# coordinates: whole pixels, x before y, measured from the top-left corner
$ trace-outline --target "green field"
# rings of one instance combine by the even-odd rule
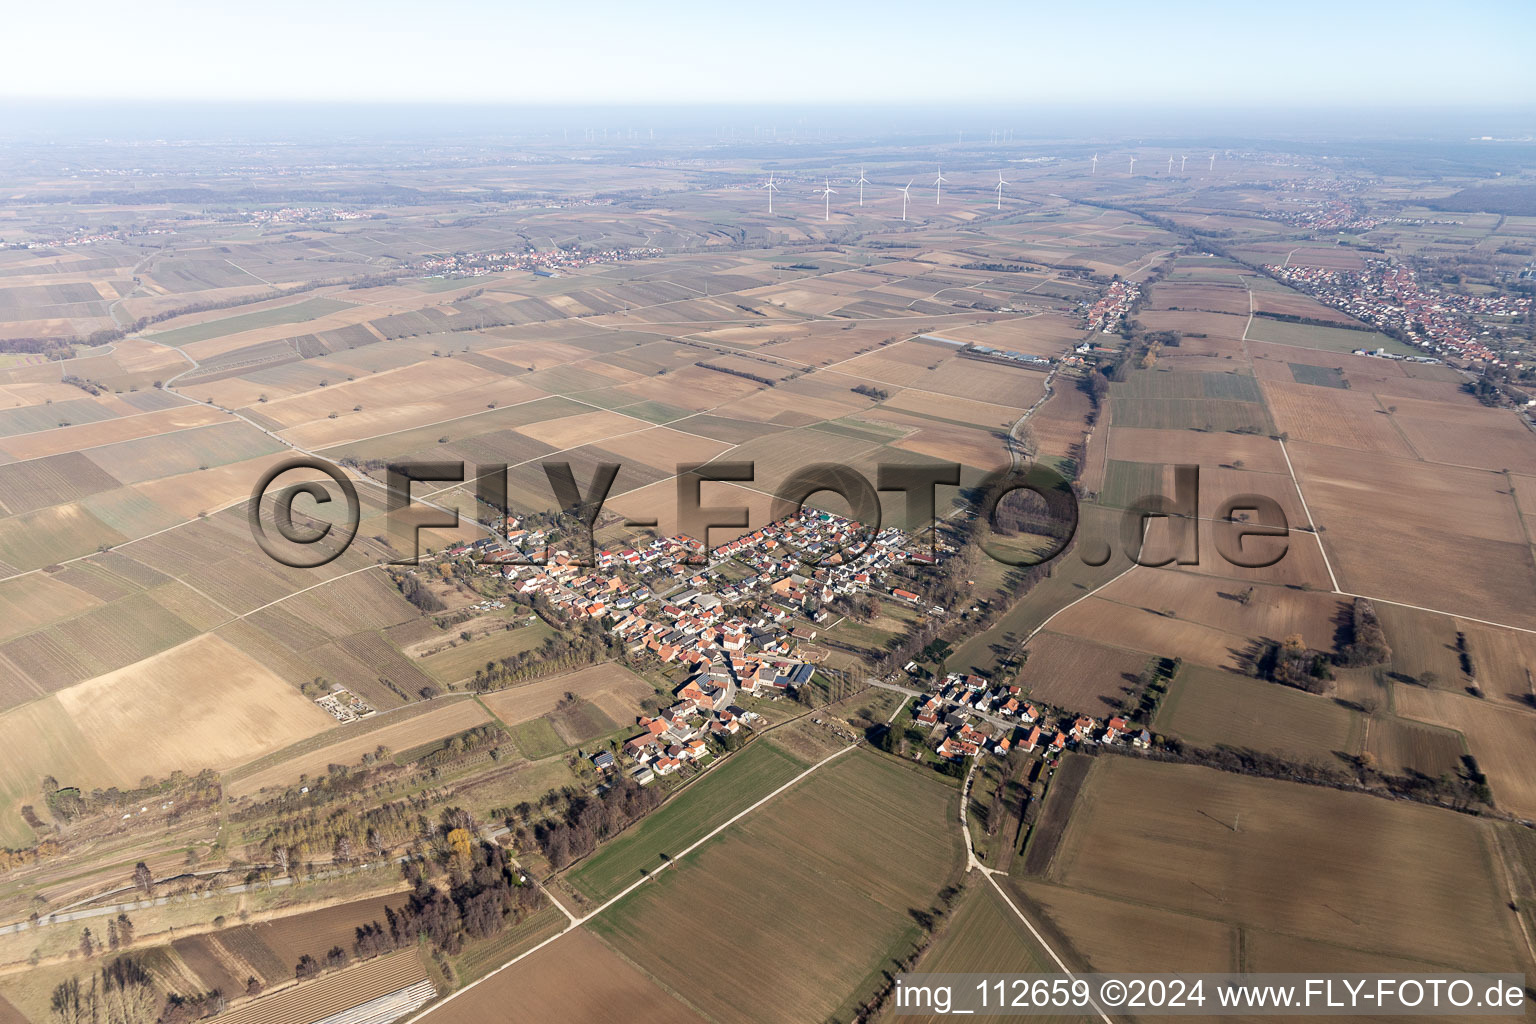
[[[1117,508],[1128,508],[1135,502],[1142,498],[1163,493],[1164,466],[1160,464],[1108,460],[1104,486],[1098,498],[1104,505]]]
[[[1112,384],[1112,394],[1117,399],[1222,399],[1261,403],[1262,397],[1255,378],[1247,374],[1156,370],[1133,370],[1124,381]]]
[[[849,616],[843,618],[835,627],[823,631],[823,635],[831,639],[863,648],[875,655],[883,652],[894,637],[894,633],[879,629],[870,624],[861,622]]]
[[[1227,399],[1248,402],[1262,402],[1262,396],[1255,378],[1247,375],[1232,373],[1201,373],[1203,397],[1214,399]]]
[[[941,932],[913,970],[920,973],[965,973],[1032,974],[1059,973],[1059,969],[1029,933],[1025,924],[990,884],[975,880],[942,927]],[[878,1020],[936,1024],[951,1017],[896,1014],[889,1003],[888,1008]],[[1027,1018],[1035,1024],[1084,1021],[1085,1017],[1039,1014]]]
[[[529,760],[538,760],[552,755],[566,749],[567,745],[556,732],[548,718],[540,717],[511,726],[510,731],[515,744]]]
[[[963,863],[954,791],[930,775],[864,749],[839,758],[722,834],[589,925],[605,941],[673,991],[681,991],[711,1019],[726,1024],[778,1021],[843,1020],[882,983],[891,960],[910,952],[923,933],[916,916],[935,913],[940,889],[957,880]],[[752,967],[732,973],[728,983],[700,982],[699,966],[722,956]]]
[[[530,914],[521,921],[489,939],[469,943],[461,953],[452,959],[459,984],[473,982],[534,945],[560,932],[567,924],[566,917],[546,901],[544,906]]]
[[[1255,315],[1248,333],[1249,340],[1266,342],[1336,352],[1351,352],[1357,349],[1374,350],[1381,347],[1390,353],[1402,355],[1423,355],[1422,351],[1376,332],[1287,322]]]
[[[306,322],[337,311],[352,308],[355,304],[334,299],[317,297],[291,305],[262,310],[174,329],[149,336],[151,341],[172,347],[261,328]]]
[[[0,560],[17,570],[26,571],[85,555],[128,539],[91,514],[78,503],[70,503],[0,520]]]
[[[555,632],[540,619],[511,630],[499,630],[432,654],[420,660],[419,665],[429,674],[443,682],[453,683],[472,678],[475,672],[484,668],[487,663],[538,647],[546,637],[553,636]]]
[[[568,702],[547,716],[556,732],[571,746],[584,743],[619,730],[620,726],[596,705],[586,700],[578,699],[573,702]]]
[[[620,406],[626,415],[637,417],[658,424],[666,424],[690,415],[690,410],[654,401],[644,401]]]
[[[1138,370],[1130,373],[1125,381],[1111,384],[1113,426],[1223,431],[1242,430],[1269,433],[1274,431],[1255,378],[1244,374],[1155,370]]]
[[[575,888],[595,901],[605,900],[662,863],[662,856],[684,849],[749,805],[780,786],[806,767],[803,761],[760,739],[719,765],[639,823],[570,870],[565,879]]]
[[[1212,431],[1242,431],[1267,434],[1274,433],[1274,426],[1264,406],[1256,402],[1212,399],[1148,398],[1117,398],[1110,404],[1113,426],[1164,429],[1188,429]]]
[[[1348,388],[1348,384],[1342,372],[1338,368],[1317,366],[1303,363],[1288,363],[1293,379],[1298,383],[1342,389]]]
[[[1308,694],[1294,688],[1220,670],[1198,666],[1183,667],[1159,708],[1153,725],[1157,732],[1173,734],[1195,745],[1241,747],[1305,760],[1336,764],[1335,752],[1358,754],[1364,734],[1361,715],[1324,696]]]

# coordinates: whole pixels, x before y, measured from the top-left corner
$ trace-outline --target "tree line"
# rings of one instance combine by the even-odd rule
[[[53,989],[50,998],[50,1021],[61,1024],[182,1024],[221,1012],[225,1007],[225,999],[218,990],[186,996],[171,992],[162,999],[143,960],[136,955],[124,955],[103,966],[84,983],[79,977],[67,978]]]
[[[531,835],[553,870],[557,870],[591,853],[599,843],[615,835],[659,805],[665,797],[660,790],[644,787],[625,777],[597,796],[576,796],[567,800],[562,813],[540,822],[534,828]],[[517,828],[516,835],[520,843],[525,843],[530,836],[525,824]]]
[[[351,955],[366,957],[415,944],[422,935],[440,952],[452,956],[461,951],[466,940],[491,938],[543,904],[543,895],[535,884],[523,882],[520,873],[511,866],[504,848],[488,842],[470,844],[467,828],[449,829],[448,884],[446,890],[429,882],[418,862],[406,862],[403,871],[413,890],[400,907],[385,906],[385,923],[375,920],[357,928]],[[347,962],[345,953],[338,959],[333,949],[327,956],[328,961]]]

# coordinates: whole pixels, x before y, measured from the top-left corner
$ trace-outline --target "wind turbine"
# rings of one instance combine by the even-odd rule
[[[1172,171],[1173,162],[1173,158],[1171,155],[1168,160],[1168,167],[1167,172],[1171,177]]]
[[[859,206],[862,207],[863,203],[863,186],[869,183],[864,174],[863,166],[861,164],[860,173],[860,177],[857,183],[859,187]]]
[[[1130,157],[1130,175],[1134,177],[1134,165],[1136,161],[1136,157]]]
[[[830,194],[837,194],[830,187],[829,180],[824,179],[825,185],[823,190],[817,190],[819,193],[824,195],[825,208],[824,209],[824,221],[830,221]]]
[[[1000,171],[998,172],[998,181],[996,186],[997,198],[997,208],[1000,212],[1003,187],[1007,184],[1004,180]]]
[[[942,185],[948,179],[944,179],[942,175],[942,168],[939,166],[938,174],[935,181],[936,193],[936,206],[940,205]]]
[[[1214,162],[1216,158],[1215,154],[1212,154],[1210,158],[1210,171],[1214,172]]]
[[[1098,158],[1096,152],[1091,160],[1091,175],[1096,175],[1096,166]]]
[[[902,219],[905,223],[907,219],[907,208],[909,197],[909,191],[915,179],[909,181],[909,185],[898,190],[902,193],[903,198],[902,215]]]
[[[780,190],[775,184],[772,172],[770,172],[770,177],[767,183],[761,187],[767,190],[768,194],[768,211],[771,215],[773,211],[773,205],[772,203],[773,193]]]
[[[1180,161],[1180,172],[1182,175],[1185,171],[1185,166],[1187,162],[1187,156],[1181,156]]]

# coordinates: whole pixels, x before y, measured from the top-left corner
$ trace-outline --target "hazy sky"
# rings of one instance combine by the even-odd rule
[[[642,103],[955,101],[1310,105],[1529,104],[1536,93],[1536,2],[1377,0],[1201,3],[1184,0],[947,3],[936,0],[848,4],[786,0],[663,3],[472,0],[269,0],[265,3],[57,0],[7,5],[5,59],[0,62],[0,97],[28,97]]]

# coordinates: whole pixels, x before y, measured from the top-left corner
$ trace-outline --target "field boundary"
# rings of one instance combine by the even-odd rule
[[[766,803],[772,800],[827,764],[862,745],[854,742],[810,766],[793,778],[740,812],[686,848],[673,855],[649,873],[583,916],[571,919],[565,928],[483,975],[474,981],[424,1008],[405,1020],[402,1024],[414,1024],[485,981],[495,976],[601,914],[635,890]]]

